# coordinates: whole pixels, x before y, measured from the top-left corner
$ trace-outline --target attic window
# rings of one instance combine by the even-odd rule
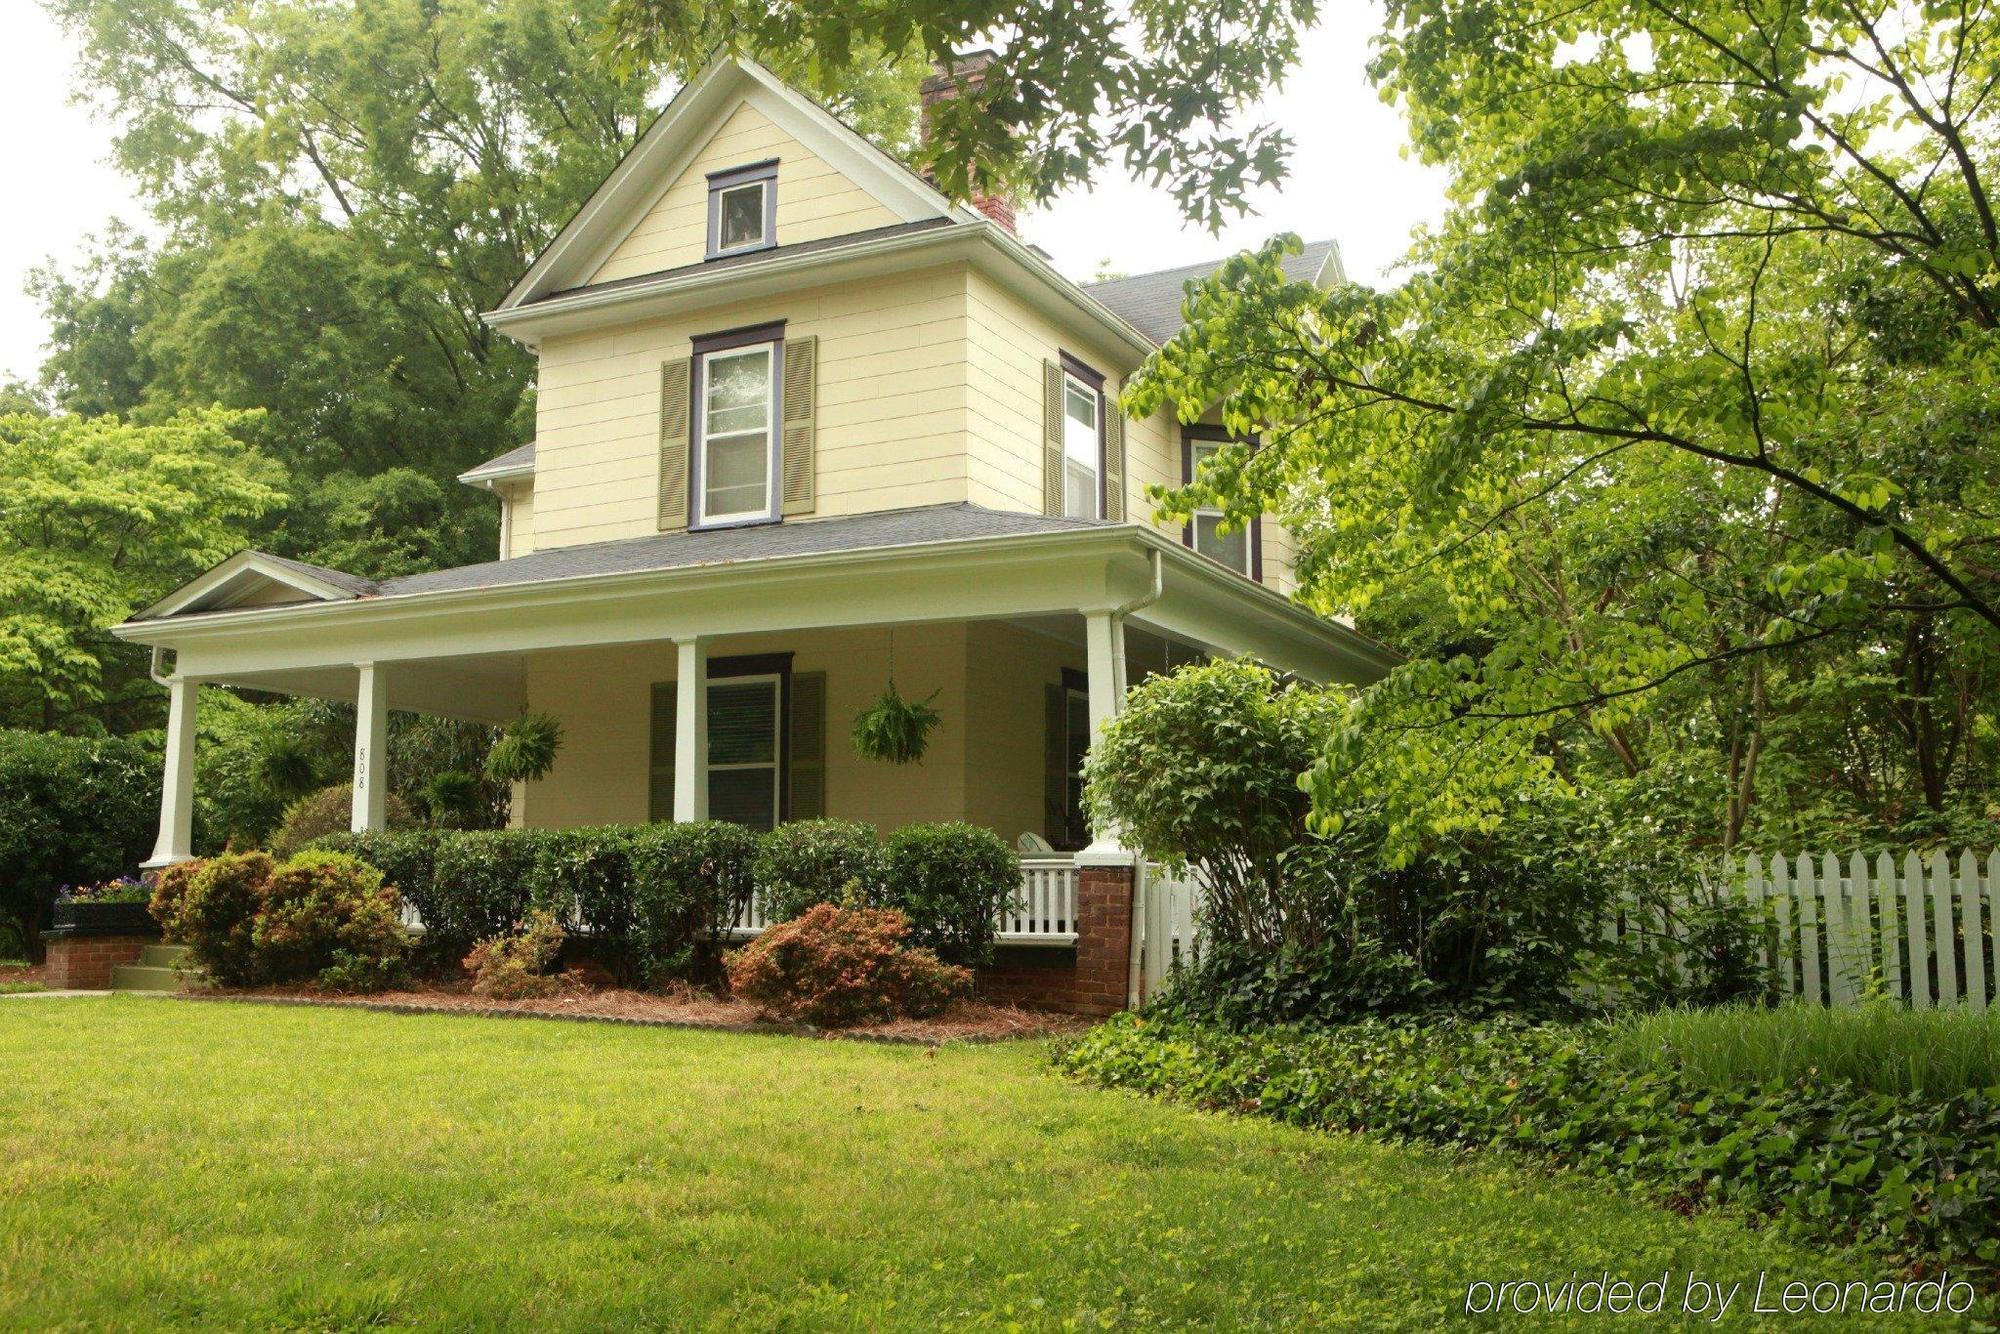
[[[775,247],[776,159],[709,175],[707,258],[714,259]]]

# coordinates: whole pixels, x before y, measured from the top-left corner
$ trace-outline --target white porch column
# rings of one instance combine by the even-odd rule
[[[1102,729],[1121,711],[1125,690],[1124,617],[1113,610],[1085,611],[1090,744],[1094,748]],[[1131,867],[1135,859],[1133,853],[1124,847],[1119,830],[1110,828],[1094,831],[1093,842],[1075,856],[1078,866]]]
[[[160,821],[155,850],[141,866],[155,869],[191,859],[192,794],[199,682],[177,676],[166,681],[169,694],[169,718],[167,723]]]
[[[705,644],[699,637],[675,640],[678,654],[675,746],[674,821],[680,824],[708,819],[707,767],[708,757]]]
[[[386,828],[388,784],[387,763],[387,726],[388,716],[386,685],[381,668],[373,662],[358,663],[357,709],[352,797],[351,830],[355,832],[379,831]]]

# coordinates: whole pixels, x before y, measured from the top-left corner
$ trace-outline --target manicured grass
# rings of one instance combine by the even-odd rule
[[[43,991],[47,989],[45,985],[38,982],[0,979],[0,995],[16,994]]]
[[[1434,1327],[1462,1309],[1468,1281],[1590,1275],[1820,1278],[1882,1277],[1869,1258],[1802,1250],[1719,1217],[1682,1218],[1593,1184],[1184,1108],[1069,1084],[1050,1073],[1040,1044],[937,1049],[648,1029],[112,997],[0,1009],[0,1326],[934,1328],[945,1325]]]
[[[1942,1099],[1970,1088],[2000,1086],[2000,1011],[1975,1011],[1961,1007],[1916,1011],[1887,1003],[1850,1008],[1792,1005],[1770,1008],[1732,1007],[1667,1011],[1635,1018],[1614,1028],[1607,1050],[1630,1069],[1681,1069],[1696,1080],[1720,1088],[1741,1088],[1753,1082],[1818,1083],[1843,1080],[1887,1093],[1920,1091]]]

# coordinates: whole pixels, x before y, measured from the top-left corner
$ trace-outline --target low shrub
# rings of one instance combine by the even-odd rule
[[[1532,1154],[1653,1191],[1684,1210],[1715,1204],[1766,1214],[1805,1237],[1882,1243],[1924,1261],[1994,1271],[2000,1255],[2000,1088],[1968,1089],[1948,1095],[1879,1092],[1842,1080],[1705,1083],[1685,1069],[1635,1069],[1608,1055],[1605,1026],[1532,1025],[1512,1020],[1361,1021],[1344,1027],[1231,1033],[1214,1026],[1126,1015],[1094,1030],[1058,1053],[1058,1065],[1078,1079],[1298,1124],[1448,1146],[1502,1148]]]
[[[1367,941],[1352,949],[1343,942],[1272,952],[1230,940],[1209,943],[1199,960],[1175,973],[1165,992],[1148,1009],[1159,1017],[1212,1022],[1235,1032],[1277,1025],[1343,1022],[1362,1017],[1424,1012],[1442,1006],[1442,991],[1409,955]]]
[[[247,986],[263,980],[254,939],[256,917],[263,905],[263,893],[276,864],[263,852],[249,852],[182,864],[168,889],[164,894],[156,892],[153,909],[168,938],[187,946],[191,961],[213,981],[226,986]]]
[[[573,921],[593,937],[598,963],[622,977],[633,977],[636,967],[631,951],[634,922],[633,860],[635,848],[647,832],[644,827],[610,826],[552,830],[507,831],[489,836],[519,841],[526,853],[522,870],[529,906],[565,921]]]
[[[337,784],[310,793],[293,802],[286,808],[279,826],[270,839],[270,853],[282,861],[320,838],[350,829],[353,816],[353,794],[350,784]],[[412,823],[407,805],[394,794],[388,794],[386,804],[388,825],[392,829],[402,828]]]
[[[417,971],[429,972],[455,964],[477,937],[467,936],[461,944],[430,928],[433,921],[450,921],[453,915],[435,894],[435,868],[438,844],[445,835],[435,830],[413,829],[359,833],[342,832],[314,840],[309,849],[348,853],[382,872],[384,884],[396,891],[400,900],[410,906],[425,925],[425,932],[413,939],[409,963]]]
[[[426,955],[433,960],[457,962],[480,940],[507,933],[536,906],[533,895],[539,831],[502,830],[446,832],[435,836],[431,885],[427,892],[428,906],[419,903],[417,909],[426,934]]]
[[[880,842],[872,826],[855,821],[820,819],[787,823],[764,835],[754,870],[757,883],[767,896],[768,911],[773,919],[795,918],[816,904],[838,901],[848,885],[857,883],[864,903],[878,903],[882,897],[886,867]]]
[[[676,980],[713,973],[729,929],[751,901],[760,837],[742,826],[722,821],[650,825],[632,846],[633,923],[630,951],[640,981],[657,988]]]
[[[205,860],[196,859],[170,864],[153,873],[149,903],[149,913],[170,938],[177,938],[176,919],[181,910],[187,891],[193,880],[206,865]]]
[[[1020,892],[1020,858],[992,830],[964,823],[911,824],[894,831],[885,842],[883,905],[902,911],[910,922],[913,942],[930,949],[947,962],[976,967],[990,962],[999,911]]]
[[[910,944],[908,922],[899,911],[822,903],[809,908],[801,917],[771,926],[757,939],[728,957],[727,970],[732,991],[778,1017],[829,1027],[840,1027],[934,1014],[969,991],[972,976],[968,969],[941,962],[931,951]]]
[[[394,890],[385,887],[381,871],[348,854],[305,850],[275,868],[263,887],[261,907],[251,927],[257,970],[264,979],[275,982],[313,981],[332,989],[367,991],[386,989],[400,981],[409,943]]]
[[[150,850],[157,829],[160,761],[136,742],[119,739],[88,739],[0,729],[0,935],[18,939],[27,949],[37,948],[59,885],[96,883],[128,872]]]
[[[1933,1099],[2000,1085],[2000,1011],[1950,1007],[1918,1011],[1883,1002],[1846,1009],[1796,1003],[1770,1008],[1739,1006],[1675,1009],[1637,1016],[1615,1024],[1606,1035],[1606,1055],[1627,1070],[1676,1072],[1708,1088],[1755,1084],[1844,1081],[1885,1094],[1922,1094]]]
[[[544,998],[562,993],[567,988],[564,978],[554,974],[566,937],[559,920],[547,910],[535,910],[510,933],[492,937],[478,943],[462,962],[472,977],[472,992],[487,998],[508,1000]]]

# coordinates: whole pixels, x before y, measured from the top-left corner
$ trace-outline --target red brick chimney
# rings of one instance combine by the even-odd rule
[[[983,87],[986,70],[996,54],[990,48],[957,54],[948,62],[939,62],[933,74],[925,78],[920,86],[923,134],[929,135],[929,109],[940,101],[958,96],[961,82],[968,91]],[[1014,205],[1010,199],[976,190],[969,199],[970,205],[1012,234],[1017,234]]]

